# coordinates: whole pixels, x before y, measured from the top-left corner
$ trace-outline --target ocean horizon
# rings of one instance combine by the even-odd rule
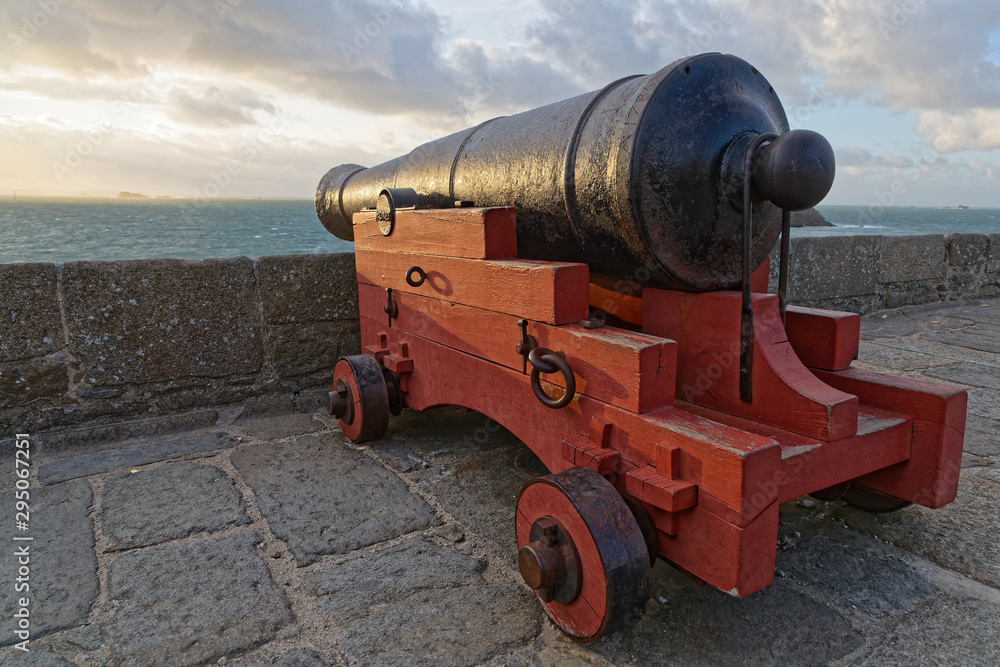
[[[334,237],[318,221],[312,199],[253,199],[107,198],[92,196],[84,197],[22,197],[16,201],[0,201],[0,263],[167,258],[195,259],[218,257],[344,252],[352,252],[354,244]],[[957,208],[820,205],[816,207],[834,227],[793,228],[791,237],[843,235],[890,235],[972,233],[1000,233],[1000,208]]]

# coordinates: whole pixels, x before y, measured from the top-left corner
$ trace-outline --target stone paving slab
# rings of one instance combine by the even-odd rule
[[[943,598],[923,608],[920,612],[903,619],[900,624],[889,636],[862,659],[854,663],[860,666],[882,667],[886,665],[928,666],[953,665],[992,667],[998,663],[997,640],[1000,635],[1000,607],[975,600],[963,601],[947,598]]]
[[[969,391],[969,395],[967,412],[972,415],[989,419],[995,421],[1000,420],[1000,391],[988,389],[974,389]]]
[[[197,410],[192,412],[175,415],[169,415],[148,419],[131,420],[42,433],[35,438],[39,460],[47,461],[66,456],[76,456],[121,448],[123,442],[131,440],[148,439],[157,439],[180,433],[186,434],[196,430],[207,430],[214,426],[220,414],[215,410]]]
[[[90,482],[77,480],[51,487],[31,489],[30,531],[16,533],[33,537],[31,542],[14,542],[13,502],[7,503],[12,515],[0,522],[0,541],[3,545],[3,555],[0,559],[0,578],[6,589],[2,597],[2,616],[4,622],[0,624],[0,647],[20,641],[13,633],[12,617],[17,601],[23,594],[30,599],[31,636],[36,639],[55,631],[85,623],[98,593],[97,564],[93,523],[89,516],[93,499]],[[18,564],[13,555],[21,545],[27,545],[29,552],[29,569],[28,591],[19,593],[14,590]],[[14,478],[9,474],[2,477],[5,481]]]
[[[254,416],[237,420],[235,426],[243,435],[253,440],[275,440],[319,431],[324,428],[322,423],[314,419],[312,414],[288,412],[282,414]]]
[[[110,622],[111,665],[191,665],[200,664],[265,643],[274,637],[280,629],[295,621],[287,600],[271,578],[255,547],[257,539],[251,530],[241,530],[229,536],[201,539],[119,555],[109,566],[109,595],[117,608]]]
[[[894,513],[875,515],[845,506],[837,513],[849,525],[952,570],[959,572],[988,585],[1000,588],[1000,530],[1000,484],[983,476],[965,473],[961,477],[956,501],[940,509],[932,510],[918,506],[911,506]]]
[[[1000,375],[996,368],[988,365],[964,362],[955,364],[930,368],[924,371],[925,375],[950,382],[984,388],[1000,389]]]
[[[338,634],[338,644],[363,664],[452,665],[475,665],[512,646],[529,640],[539,633],[541,613],[533,595],[509,581],[499,584],[487,582],[481,574],[487,565],[476,557],[417,537],[367,556],[334,565],[320,564],[311,567],[304,579],[306,592],[319,597],[318,609],[329,617]]]
[[[922,352],[909,350],[903,350],[881,344],[879,338],[874,341],[862,339],[859,345],[859,359],[851,364],[858,367],[887,369],[891,368],[898,372],[921,370],[941,366],[947,366],[955,363],[952,359],[944,358]]]
[[[38,470],[38,478],[44,484],[54,484],[71,479],[109,472],[125,467],[133,467],[193,454],[206,453],[229,448],[237,444],[227,433],[218,431],[187,434],[172,438],[145,442],[78,456],[68,456],[41,465]]]
[[[991,325],[975,324],[975,325],[954,331],[934,332],[925,332],[920,335],[922,339],[996,354],[1000,353],[1000,341],[997,337],[997,328]]]
[[[29,653],[14,658],[11,662],[19,667],[70,667],[77,664],[65,659],[57,654],[42,650],[43,651],[29,651]]]
[[[329,664],[315,651],[301,649],[290,652],[284,656],[275,664],[279,667],[325,667]]]
[[[529,477],[515,468],[513,460],[527,449],[519,440],[495,422],[478,413],[457,408],[440,408],[429,414],[410,413],[395,420],[386,439],[371,445],[377,455],[384,456],[390,466],[401,461],[417,463],[406,477],[433,494],[440,506],[462,524],[469,527],[484,541],[484,545],[511,567],[517,567],[513,521],[517,494]],[[469,497],[482,498],[483,502],[468,502]]]
[[[123,473],[107,479],[104,486],[101,519],[103,534],[111,551],[149,546],[203,532],[215,532],[250,522],[234,484],[218,467],[191,462],[177,462],[155,468]]]
[[[634,626],[602,641],[592,647],[617,664],[670,665],[819,665],[847,655],[863,645],[863,639],[844,616],[820,601],[811,598],[803,587],[786,579],[779,579],[770,587],[745,599],[735,598],[708,586],[700,586],[663,562],[658,562],[654,570],[651,600],[642,619]]]
[[[822,535],[800,541],[792,549],[783,552],[778,565],[779,570],[797,582],[814,590],[822,597],[843,607],[853,608],[875,616],[906,612],[919,603],[934,597],[935,587],[908,564],[867,540],[857,539],[856,535],[841,535],[832,538]]]
[[[315,562],[321,555],[340,554],[438,524],[433,508],[409,490],[399,478],[354,447],[345,446],[345,439],[325,436],[303,436],[287,443],[255,445],[242,447],[232,455],[232,461],[252,489],[273,533],[286,543],[300,566]]]

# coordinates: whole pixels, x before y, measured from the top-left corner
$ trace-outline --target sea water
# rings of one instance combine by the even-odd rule
[[[153,258],[193,258],[339,252],[353,250],[353,244],[334,237],[318,222],[312,200],[215,200],[202,201],[175,199],[30,198],[0,202],[0,263]],[[793,228],[792,236],[816,236],[861,234],[1000,233],[1000,209],[953,209],[886,207],[820,206],[818,210],[836,227]]]
[[[154,258],[195,258],[340,252],[353,250],[353,243],[335,238],[319,223],[312,200],[226,200],[55,198],[31,198],[0,203],[0,263],[19,262],[52,262]]]

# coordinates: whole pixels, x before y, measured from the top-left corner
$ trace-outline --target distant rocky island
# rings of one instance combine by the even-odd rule
[[[125,191],[121,191],[117,196],[117,198],[132,199],[170,199],[174,198],[170,195],[163,195],[151,196],[138,193],[134,193]]]
[[[820,212],[813,208],[800,211],[792,212],[790,227],[832,227],[834,225],[826,220]]]

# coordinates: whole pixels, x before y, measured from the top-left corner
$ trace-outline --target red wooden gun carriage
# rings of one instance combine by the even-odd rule
[[[916,503],[937,509],[956,497],[967,396],[959,389],[854,369],[861,323],[856,314],[786,306],[789,211],[811,207],[825,196],[833,179],[833,150],[815,133],[789,130],[779,102],[759,72],[737,58],[712,54],[680,61],[651,76],[622,79],[595,93],[470,128],[370,170],[349,164],[330,170],[317,191],[317,210],[330,231],[355,241],[363,353],[337,361],[329,405],[349,439],[375,440],[404,406],[419,410],[442,404],[462,405],[498,421],[530,447],[552,473],[526,483],[518,498],[515,522],[520,572],[558,627],[578,641],[589,642],[628,623],[648,599],[651,564],[658,556],[698,579],[741,598],[768,586],[774,574],[779,504],[806,494],[846,500],[878,512]],[[768,294],[768,252],[781,239],[778,294]]]

